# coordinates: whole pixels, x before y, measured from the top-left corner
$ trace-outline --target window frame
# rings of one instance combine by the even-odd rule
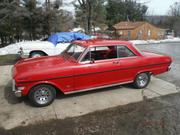
[[[82,57],[84,53],[85,53],[88,48],[89,47],[82,46],[81,44],[71,43],[61,54],[65,53],[68,49],[68,47],[69,49],[71,45],[76,45],[80,46],[84,48],[84,52],[83,50],[82,52],[78,58],[76,59],[73,57],[74,60],[78,62],[79,62],[79,61]],[[69,56],[71,57],[70,54]]]
[[[117,45],[117,52],[118,58],[122,59],[123,58],[136,57],[138,56],[130,49],[125,45]],[[133,56],[121,57],[119,57],[118,48],[118,46],[122,46],[127,49],[133,54],[135,55]]]
[[[79,58],[79,63],[83,63],[84,64],[92,62],[90,61],[92,60],[86,61],[82,61],[85,56],[86,56],[89,51],[91,52],[90,49],[90,48],[97,47],[105,47],[112,46],[116,46],[117,52],[117,58],[107,59],[99,60],[95,60],[95,62],[104,61],[106,61],[118,59],[123,59],[127,58],[125,59],[135,57],[139,56],[135,53],[125,45],[121,44],[123,45],[107,45],[101,46],[97,45],[89,46],[84,52],[81,56],[80,60]],[[126,48],[131,52],[133,52],[131,53],[135,55],[133,56],[123,57],[119,57],[118,50],[118,46],[124,46]],[[91,53],[90,54],[90,60],[91,58]]]

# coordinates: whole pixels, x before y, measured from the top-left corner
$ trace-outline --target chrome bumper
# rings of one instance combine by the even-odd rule
[[[16,97],[21,97],[22,96],[22,92],[23,91],[19,90],[16,89],[15,80],[12,80],[12,90],[14,93]]]
[[[22,47],[21,46],[18,52],[18,54],[19,54],[21,58],[28,58],[29,56],[29,54],[26,54],[24,51]]]
[[[171,66],[169,66],[168,69],[169,72],[171,70]]]

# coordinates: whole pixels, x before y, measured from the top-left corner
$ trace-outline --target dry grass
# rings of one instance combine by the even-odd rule
[[[8,55],[0,55],[0,65],[4,65],[15,64],[17,61],[18,59],[19,61],[20,57],[18,54],[12,54]]]

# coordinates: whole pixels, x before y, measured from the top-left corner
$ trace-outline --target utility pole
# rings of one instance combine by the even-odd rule
[[[20,0],[16,0],[16,4],[19,8],[20,4]]]

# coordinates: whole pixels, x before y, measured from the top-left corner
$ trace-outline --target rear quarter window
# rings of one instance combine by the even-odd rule
[[[117,48],[118,58],[129,57],[136,56],[128,47],[121,45],[117,46]]]

